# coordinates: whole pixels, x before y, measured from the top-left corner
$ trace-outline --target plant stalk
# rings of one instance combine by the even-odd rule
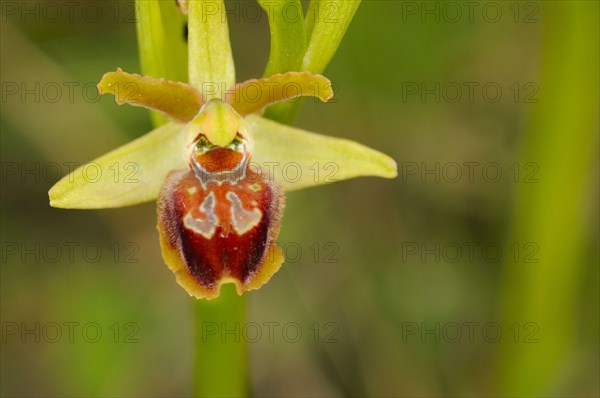
[[[188,47],[184,42],[185,18],[177,8],[175,1],[147,0],[137,0],[136,5],[138,20],[137,30],[142,73],[175,81],[186,81],[189,64],[190,70],[190,82],[200,89],[207,84],[232,86],[235,80],[227,27],[221,18],[224,5],[222,1],[195,1],[189,4],[190,41]],[[210,301],[192,299],[195,334],[193,388],[195,397],[246,397],[249,390],[248,357],[247,345],[241,334],[245,319],[246,299],[237,295],[232,285],[224,285],[217,299]],[[167,121],[164,116],[152,112],[153,125],[157,126]],[[212,95],[218,96],[218,91]]]
[[[518,188],[510,243],[518,245],[519,258],[507,261],[504,279],[504,325],[519,333],[515,339],[504,337],[498,348],[499,364],[497,396],[555,396],[560,389],[560,376],[572,365],[577,346],[576,328],[573,323],[578,321],[578,290],[587,267],[594,267],[594,260],[585,255],[586,246],[592,244],[589,236],[587,220],[590,216],[594,166],[597,161],[598,131],[599,84],[598,69],[599,50],[598,17],[598,2],[574,1],[543,3],[543,36],[539,103],[534,105],[530,125],[525,134],[521,165],[529,165],[537,171],[538,182],[521,183]]]
[[[241,332],[246,318],[246,301],[244,296],[238,296],[232,285],[224,285],[218,298],[212,301],[198,300],[194,305],[194,312],[196,335],[194,393],[195,397],[243,397],[248,396],[249,386],[248,363],[248,348]]]

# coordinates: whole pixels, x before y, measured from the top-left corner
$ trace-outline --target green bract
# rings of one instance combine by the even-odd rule
[[[294,10],[302,10],[300,0],[271,1],[261,0],[259,2],[268,14],[271,37],[271,48],[270,57],[264,75],[269,76],[276,73],[291,71],[309,71],[313,73],[323,73],[336,52],[353,17],[362,0],[311,0],[304,21],[296,19]],[[298,101],[273,105],[269,107],[265,114],[268,118],[286,123],[290,123],[298,112],[302,102]]]
[[[188,48],[183,34],[186,18],[174,5],[175,2],[155,0],[136,0],[135,7],[137,21],[136,25],[141,69],[144,74],[151,76],[156,76],[175,81],[187,81],[188,77],[187,61],[188,57]],[[155,126],[166,123],[167,119],[161,114],[152,112],[151,116]]]

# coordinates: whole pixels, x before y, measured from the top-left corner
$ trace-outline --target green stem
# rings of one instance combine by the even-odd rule
[[[221,289],[220,296],[212,301],[197,301],[194,310],[196,334],[194,393],[196,397],[244,397],[248,395],[249,378],[247,345],[240,332],[245,320],[246,306],[246,299],[237,295],[231,285],[226,285]],[[226,89],[235,85],[235,69],[232,55],[224,0],[199,0],[188,3],[189,29],[189,82],[201,91],[206,100],[222,97]]]
[[[512,259],[506,266],[504,285],[504,325],[520,332],[517,342],[504,337],[498,351],[500,358],[498,396],[546,396],[557,395],[560,377],[570,365],[576,345],[575,323],[578,312],[578,289],[586,267],[594,267],[593,260],[585,257],[584,253],[589,237],[586,231],[586,219],[590,217],[589,201],[598,141],[598,60],[599,56],[598,21],[598,2],[543,2],[543,40],[539,103],[534,106],[531,124],[525,136],[524,149],[521,166],[528,163],[538,171],[539,182],[519,185],[510,244],[517,244],[521,262]],[[524,262],[523,255],[535,254]]]
[[[220,97],[224,88],[234,86],[235,75],[223,0],[194,1],[189,3],[189,51],[183,39],[185,16],[178,11],[175,1],[147,0],[138,0],[136,6],[138,14],[138,40],[143,74],[179,81],[188,81],[197,88],[208,87],[212,91],[204,93],[207,99]],[[198,397],[248,397],[249,383],[247,343],[242,339],[240,331],[245,320],[246,299],[237,295],[230,284],[221,289],[220,297],[212,301],[193,300],[193,313],[195,324],[195,369],[193,377],[194,394]],[[153,114],[153,123],[158,126],[166,120],[162,115]]]
[[[246,301],[244,297],[237,295],[232,285],[224,285],[221,290],[220,297],[212,301],[196,301],[195,306],[196,349],[195,354],[196,360],[194,386],[194,395],[198,397],[243,397],[248,396],[249,386],[249,377],[247,369],[248,357],[247,345],[241,334],[241,330],[244,326],[246,310]]]

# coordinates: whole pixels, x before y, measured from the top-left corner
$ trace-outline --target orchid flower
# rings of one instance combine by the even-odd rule
[[[238,294],[259,288],[280,268],[284,258],[275,241],[279,233],[284,204],[284,192],[361,176],[396,177],[396,163],[388,156],[355,142],[312,133],[270,120],[262,116],[266,106],[304,96],[313,96],[325,102],[333,96],[331,82],[323,76],[306,71],[274,74],[269,77],[234,84],[234,70],[229,48],[218,52],[206,45],[211,39],[201,35],[209,29],[190,33],[190,48],[201,49],[190,54],[190,84],[125,72],[120,69],[105,74],[97,86],[101,94],[114,94],[116,103],[145,107],[160,112],[169,118],[169,122],[91,162],[99,171],[94,179],[87,178],[87,164],[61,179],[49,192],[51,206],[72,209],[113,208],[157,200],[158,228],[163,259],[175,274],[177,282],[191,295],[200,299],[216,299],[223,283],[234,283]],[[116,165],[120,167],[131,166],[135,171],[131,178],[114,179],[114,173],[107,172]],[[326,178],[316,178],[314,167],[331,165],[336,173]],[[209,66],[201,70],[192,66],[202,65],[208,52]],[[293,167],[293,178],[281,170]],[[219,69],[221,74],[210,74]]]

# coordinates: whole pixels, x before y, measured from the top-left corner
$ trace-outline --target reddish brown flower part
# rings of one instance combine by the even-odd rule
[[[198,298],[212,299],[219,295],[220,284],[235,283],[238,294],[261,287],[279,268],[283,260],[281,251],[274,242],[279,232],[283,204],[283,195],[278,186],[264,177],[259,170],[255,171],[248,167],[248,155],[241,137],[229,147],[212,146],[200,136],[190,157],[190,169],[171,172],[163,185],[158,202],[158,226],[163,254],[169,267],[176,275],[178,283],[190,294]]]

